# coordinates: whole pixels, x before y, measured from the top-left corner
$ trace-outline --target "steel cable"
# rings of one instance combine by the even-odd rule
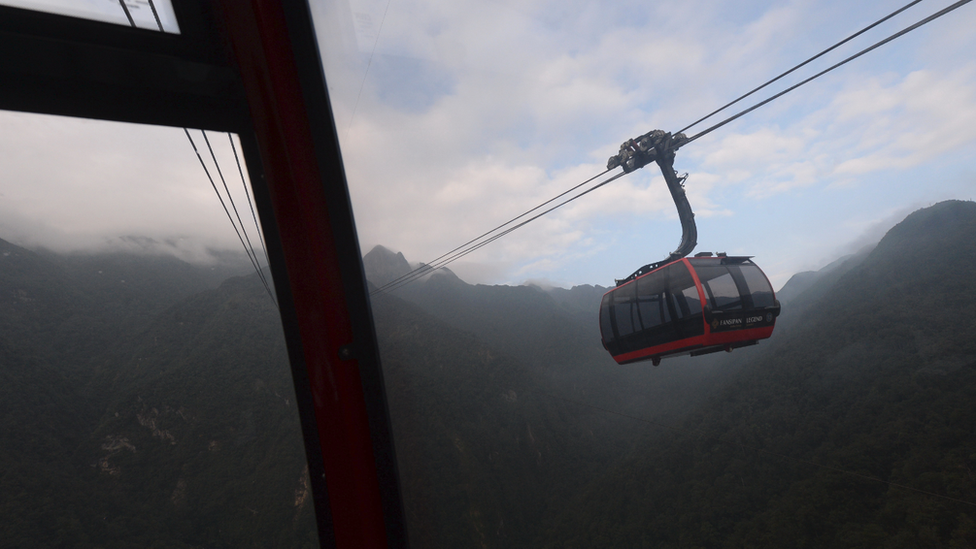
[[[472,244],[544,206],[576,190],[609,172],[611,170],[606,170],[598,174],[546,201],[530,209],[484,233],[445,253],[431,261],[430,264],[436,263],[442,259]],[[411,281],[427,274],[431,269],[429,264],[413,270],[387,283],[370,294],[372,295],[378,292],[386,291],[393,286],[399,287],[399,282],[410,277]]]
[[[247,253],[247,246],[245,243],[240,231],[234,222],[230,212],[221,196],[213,178],[188,130],[183,128],[186,136],[188,139],[216,194],[242,245]],[[255,259],[248,253],[248,257],[263,283],[264,286],[276,307],[277,305],[274,296]]]
[[[867,53],[942,16],[947,14],[973,0],[961,0],[944,9],[876,43],[800,82],[708,128],[690,138],[682,144],[689,143],[749,113],[829,72]]]
[[[255,209],[252,201],[251,196],[240,160],[232,134],[228,132],[228,136],[230,143],[238,169],[242,184],[248,203],[251,212],[254,225],[262,246],[263,253],[267,264],[270,265],[270,259],[267,252],[267,245],[259,222],[257,218]],[[252,246],[252,252],[254,251]]]
[[[235,228],[239,225],[243,238],[246,242],[245,251],[248,256],[257,269],[257,273],[263,284],[268,290],[270,295],[270,286],[260,266],[256,253],[248,235],[246,228],[242,220],[219,164],[214,151],[206,135],[206,130],[201,130],[204,139],[218,174],[226,193],[232,209],[237,220],[237,224]],[[250,202],[246,187],[245,192]],[[230,223],[234,224],[233,218]],[[239,162],[237,167],[241,168]]]
[[[444,254],[433,261],[409,272],[385,284],[371,293],[373,295],[382,292],[395,290],[428,274],[506,235],[532,221],[624,175],[621,173],[578,195],[546,211],[485,240],[481,240],[490,234],[545,205],[575,190],[596,178],[606,174],[607,170],[493,229]],[[682,147],[782,96],[839,67],[970,2],[972,0],[961,0],[952,5],[872,45],[818,73],[698,133],[683,142]],[[780,75],[682,129],[681,132],[695,125],[802,67],[922,1],[915,0],[801,63]]]
[[[238,221],[240,228],[235,223],[208,169],[187,128],[183,129],[215,192],[244,249],[248,258],[276,308],[278,307],[276,299],[268,281],[261,269],[256,253],[252,245],[221,170],[213,149],[206,135],[205,130],[201,131]],[[267,260],[267,249],[257,221],[247,188],[239,158],[233,141],[233,137],[228,133],[241,178],[245,186],[245,191],[254,219],[255,227],[260,237],[266,258]],[[148,0],[157,27],[160,32],[165,32],[153,0]],[[124,0],[118,0],[132,28],[138,28],[127,7]],[[244,233],[243,239],[240,232]]]
[[[862,29],[797,65],[739,97],[681,129],[677,133],[681,133],[698,124],[766,87],[788,75],[846,43],[915,5],[923,0],[914,0],[908,4]]]
[[[465,249],[441,261],[416,269],[410,273],[412,276],[405,275],[399,283],[388,283],[381,288],[373,291],[370,295],[374,295],[383,291],[391,291],[399,288],[429,273],[442,268],[448,264],[486,245],[559,208],[625,175],[625,173],[621,172],[574,196],[542,212],[487,239]],[[553,201],[556,197],[529,211],[534,211],[540,207]],[[562,193],[560,197],[584,185],[580,184],[569,191]],[[596,176],[586,181],[589,182],[600,176]],[[601,175],[608,173],[604,171]]]

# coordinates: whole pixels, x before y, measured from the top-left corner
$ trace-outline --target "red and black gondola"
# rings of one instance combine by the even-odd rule
[[[603,345],[619,365],[648,360],[656,366],[665,357],[687,354],[694,356],[751,345],[771,336],[780,308],[768,279],[748,256],[702,253],[687,259],[697,244],[697,230],[692,210],[684,190],[685,176],[679,177],[672,167],[677,148],[690,141],[683,133],[673,134],[655,130],[621,144],[620,153],[609,158],[608,171],[621,166],[626,174],[654,162],[658,164],[677,209],[683,232],[678,248],[663,261],[643,266],[604,295],[600,309],[600,326]]]
[[[605,294],[600,307],[600,327],[604,346],[619,364],[650,360],[656,365],[665,357],[687,354],[694,356],[751,345],[771,336],[780,307],[769,281],[761,270],[749,257],[700,254],[696,257],[678,259],[624,283]]]

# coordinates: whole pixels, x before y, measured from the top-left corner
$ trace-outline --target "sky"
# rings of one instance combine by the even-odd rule
[[[9,6],[65,15],[129,26],[129,21],[121,7],[119,0],[0,0],[0,4]],[[151,7],[148,0],[125,0],[125,4],[137,28],[159,29],[151,9],[154,7],[165,32],[179,33],[179,27],[170,0],[154,0]]]
[[[908,2],[899,1],[687,1],[679,3],[478,0],[328,0],[312,5],[363,253],[378,244],[403,253],[410,262],[428,261],[599,173],[624,140],[656,129],[675,131]],[[698,250],[753,256],[778,289],[796,272],[815,269],[879,239],[887,229],[914,210],[945,199],[976,199],[976,32],[976,5],[967,5],[679,149],[674,168],[689,175],[685,186],[698,224]],[[208,249],[241,246],[182,130],[0,112],[0,238],[63,251],[144,245],[148,237],[161,249],[199,260]],[[650,164],[449,265],[468,282],[494,284],[609,285],[647,263],[662,259],[678,245],[682,231],[659,169]],[[952,3],[946,0],[927,0],[729,110],[728,115],[803,79]],[[226,136],[208,134],[218,147],[223,169],[236,175],[237,203],[246,204]]]

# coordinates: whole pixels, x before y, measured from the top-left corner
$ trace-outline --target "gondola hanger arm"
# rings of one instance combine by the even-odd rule
[[[697,230],[694,220],[694,215],[686,195],[683,184],[687,175],[679,177],[673,168],[675,154],[679,147],[688,142],[687,136],[682,133],[673,134],[660,130],[654,130],[624,142],[620,148],[620,153],[609,158],[607,166],[608,171],[621,166],[626,174],[641,168],[655,161],[661,170],[677,209],[682,228],[682,237],[677,249],[669,254],[667,258],[661,261],[643,266],[625,279],[616,281],[619,286],[666,263],[680,259],[691,253],[697,245]]]

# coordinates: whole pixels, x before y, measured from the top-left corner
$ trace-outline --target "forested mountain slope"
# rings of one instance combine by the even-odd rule
[[[976,341],[970,312],[976,305],[976,204],[951,201],[917,212],[895,227],[875,249],[819,274],[789,300],[774,337],[754,347],[698,358],[617,367],[600,346],[595,314],[603,288],[587,286],[567,290],[469,285],[447,272],[389,294],[372,296],[412,543],[417,547],[976,547]],[[107,547],[302,547],[314,543],[314,526],[286,356],[277,314],[255,275],[229,279],[216,288],[211,274],[161,258],[61,258],[0,244],[0,473],[1,547],[42,546]],[[409,267],[404,257],[386,251],[366,261],[389,279]]]
[[[0,336],[7,340],[9,353],[16,349],[35,355],[42,355],[49,360],[55,360],[69,353],[90,354],[98,347],[93,343],[103,335],[90,329],[92,318],[90,312],[94,300],[76,285],[72,277],[58,263],[0,239]]]
[[[217,286],[229,276],[249,272],[237,256],[231,255],[222,262],[211,265],[194,265],[173,257],[111,253],[60,255],[44,251],[30,251],[0,239],[0,332],[12,346],[23,349],[57,363],[62,372],[84,374],[90,365],[87,361],[121,338],[130,336],[145,328],[154,316],[188,296]]]
[[[213,290],[221,270],[168,258],[147,256],[58,256],[32,252],[0,241],[0,326],[0,506],[3,530],[0,547],[193,547],[303,546],[314,542],[314,526],[292,388],[278,315],[256,276],[233,278]]]
[[[675,367],[654,369],[648,364],[619,367],[602,347],[595,317],[604,288],[592,287],[545,291],[535,286],[471,286],[450,273],[437,273],[391,294],[380,293],[371,297],[388,392],[412,538],[421,547],[534,547],[541,528],[548,518],[559,514],[571,497],[624,456],[643,436],[625,416],[607,413],[603,408],[667,421],[685,416],[729,375],[722,356],[668,361]],[[402,256],[379,247],[366,256],[367,275],[381,280],[395,278],[410,268]]]
[[[393,425],[410,534],[415,547],[532,547],[545,520],[562,512],[565,503],[623,456],[637,441],[631,420],[564,398],[574,393],[570,384],[552,382],[566,366],[583,370],[587,363],[558,354],[548,366],[535,366],[520,357],[499,351],[476,331],[466,331],[396,297],[382,294],[373,297],[373,307]],[[578,399],[591,403],[607,390],[608,380],[623,371],[612,362],[608,370],[602,360],[590,363],[588,375],[575,390]],[[693,409],[687,402],[700,397],[701,389],[687,391],[683,399],[647,403],[647,407],[676,417]],[[553,312],[538,304],[527,307],[525,317],[507,322],[516,325]],[[512,289],[507,287],[480,287],[481,292],[497,292],[502,302]],[[621,397],[618,409],[641,392],[639,385]],[[543,301],[550,300],[536,288],[516,288]],[[490,298],[482,304],[499,315],[505,311],[503,303],[492,304]],[[576,345],[600,345],[591,338]]]
[[[634,429],[657,430],[658,435],[578,496],[574,509],[552,523],[538,541],[542,547],[976,547],[976,353],[972,311],[976,302],[976,203],[947,202],[916,212],[891,230],[873,251],[825,290],[788,331],[775,334],[766,350],[744,366],[733,381],[697,412],[670,431],[636,423]]]
[[[542,382],[547,392],[561,397],[581,399],[592,405],[610,407],[622,412],[658,417],[677,417],[691,410],[700,399],[722,383],[728,372],[724,356],[670,359],[667,368],[654,369],[649,363],[618,366],[602,346],[597,319],[600,301],[607,289],[599,286],[578,286],[569,290],[556,288],[544,290],[536,286],[476,285],[467,284],[452,273],[438,271],[424,279],[405,286],[392,293],[455,329],[473,334],[496,351],[516,360]],[[410,268],[402,256],[378,246],[364,257],[368,278],[398,275]],[[624,443],[630,443],[630,426],[615,417],[591,411],[586,414],[592,422],[587,428],[602,431],[615,431]],[[744,349],[741,353],[750,354],[754,349]],[[550,405],[566,407],[563,403]]]
[[[224,547],[306,546],[314,540],[314,516],[305,473],[305,460],[284,340],[275,308],[255,275],[228,279],[219,288],[198,294],[159,314],[144,332],[112,353],[117,365],[109,380],[101,380],[108,395],[106,408],[85,449],[96,462],[99,488],[109,491],[114,504],[129,509],[133,517],[144,517],[148,539],[170,539],[193,545]]]
[[[557,411],[535,394],[545,384],[519,361],[488,346],[473,334],[459,330],[392,296],[377,296],[374,307],[411,538],[414,547],[523,547],[531,539],[543,519],[562,498],[574,493],[576,486],[562,482],[567,478],[593,478],[612,458],[603,438],[582,426],[580,410]]]

